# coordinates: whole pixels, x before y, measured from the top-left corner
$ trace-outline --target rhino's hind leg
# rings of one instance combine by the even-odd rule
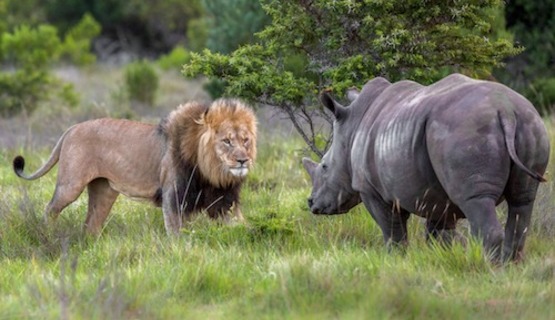
[[[84,226],[87,231],[92,234],[98,234],[101,230],[104,223],[119,193],[110,187],[108,180],[103,178],[99,178],[92,181],[88,184],[88,195],[89,199],[88,204],[88,211]]]
[[[461,204],[459,206],[469,221],[472,235],[482,239],[486,252],[495,262],[500,258],[501,248],[503,241],[503,229],[497,218],[495,208],[496,204],[495,200],[489,197],[476,197],[467,200]]]
[[[523,204],[518,204],[508,203],[508,216],[505,228],[505,240],[503,248],[503,260],[508,261],[513,260],[518,261],[523,258],[523,251],[530,222],[533,209],[534,201]]]

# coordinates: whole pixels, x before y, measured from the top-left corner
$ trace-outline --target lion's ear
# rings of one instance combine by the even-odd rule
[[[196,119],[193,121],[197,124],[202,126],[205,125],[204,117],[199,118],[201,119]]]
[[[199,118],[194,120],[195,123],[199,125],[201,125],[201,126],[206,124],[206,116],[208,112],[208,110],[207,110],[199,116],[201,117]]]

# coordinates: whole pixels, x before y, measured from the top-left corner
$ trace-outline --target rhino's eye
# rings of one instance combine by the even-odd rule
[[[322,164],[322,169],[325,171],[327,171],[328,167],[328,165],[326,164]]]

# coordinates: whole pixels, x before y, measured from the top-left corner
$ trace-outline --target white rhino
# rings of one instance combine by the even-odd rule
[[[401,81],[393,84],[382,78],[376,78],[368,82],[360,92],[349,91],[350,106],[345,107],[332,99],[328,93],[321,94],[322,103],[335,114],[333,142],[319,164],[305,158],[303,163],[313,182],[313,191],[307,203],[314,214],[343,214],[362,201],[381,229],[386,243],[403,243],[407,241],[407,220],[410,213],[425,217],[428,237],[442,238],[453,233],[458,219],[468,218],[473,235],[482,238],[486,250],[496,259],[500,256],[505,260],[519,259],[522,253],[539,182],[543,181],[550,151],[550,145],[544,123],[531,103],[514,91],[499,83],[475,80],[459,74],[453,74],[427,87],[411,81]],[[508,217],[504,232],[496,216],[495,207],[504,200],[508,202]]]

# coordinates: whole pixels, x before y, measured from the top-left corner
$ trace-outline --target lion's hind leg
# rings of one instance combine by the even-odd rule
[[[119,193],[110,187],[108,180],[104,178],[98,178],[88,183],[88,194],[89,198],[88,205],[88,211],[84,227],[90,234],[99,234],[108,215]]]
[[[55,188],[54,195],[45,209],[44,218],[47,223],[52,220],[55,220],[59,215],[62,210],[77,199],[84,190],[85,186],[67,184],[58,182]]]

